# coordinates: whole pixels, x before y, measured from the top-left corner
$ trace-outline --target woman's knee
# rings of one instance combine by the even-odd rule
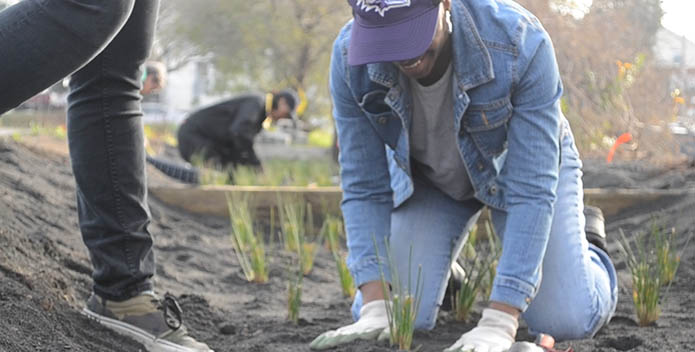
[[[420,330],[430,330],[434,329],[439,308],[436,304],[435,306],[424,309],[421,308],[416,318],[415,325],[415,329]]]
[[[130,17],[132,13],[136,0],[111,0],[107,1],[95,0],[69,0],[67,1],[54,2],[46,9],[51,12],[54,18],[63,18],[68,19],[74,24],[84,23],[84,28],[75,27],[75,35],[98,47],[102,47],[115,37],[117,33],[121,30]]]
[[[604,325],[608,318],[608,313],[601,309],[599,302],[595,302],[589,305],[580,305],[567,302],[567,306],[561,309],[553,309],[547,306],[546,314],[536,314],[529,316],[524,316],[530,331],[534,334],[542,333],[549,334],[559,341],[583,339],[593,337],[598,330]]]

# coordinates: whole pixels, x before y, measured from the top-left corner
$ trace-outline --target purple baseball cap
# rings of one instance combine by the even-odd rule
[[[423,54],[432,43],[438,19],[438,12],[440,0],[348,0],[353,9],[353,15],[354,19],[348,53],[348,65],[360,65],[369,63],[402,61],[415,58]]]

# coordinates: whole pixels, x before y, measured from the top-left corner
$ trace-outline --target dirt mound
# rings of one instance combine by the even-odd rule
[[[141,346],[95,325],[78,312],[90,291],[91,266],[77,227],[73,181],[68,160],[63,156],[34,151],[14,142],[0,139],[0,290],[0,351],[139,351]],[[285,275],[288,258],[275,254],[270,265],[272,278],[268,284],[254,285],[245,282],[233,254],[228,235],[228,220],[193,216],[167,207],[152,199],[150,203],[153,220],[150,229],[154,236],[158,263],[156,285],[159,292],[168,291],[178,296],[184,310],[186,323],[196,336],[207,342],[217,351],[309,351],[308,343],[321,332],[350,322],[349,301],[342,298],[332,259],[325,250],[319,253],[314,270],[304,281],[304,293],[300,324],[295,326],[285,321]],[[680,351],[692,349],[695,320],[691,313],[695,310],[695,271],[692,250],[684,256],[679,274],[662,306],[663,316],[654,327],[638,328],[633,318],[628,281],[621,281],[621,300],[614,320],[592,340],[571,342],[576,351]],[[646,171],[636,164],[609,168],[587,166],[586,187],[677,188],[694,186],[694,170]],[[695,199],[684,198],[670,204],[647,204],[626,214],[619,214],[608,220],[607,229],[613,242],[618,228],[623,228],[629,233],[648,228],[655,214],[660,214],[659,220],[674,227],[682,234],[695,227]],[[435,331],[417,333],[415,344],[422,345],[421,351],[440,351],[473,326],[453,322],[444,313]],[[354,343],[336,351],[388,351],[392,350],[372,343]],[[625,275],[624,265],[618,263],[623,279]],[[612,242],[611,254],[617,256]]]

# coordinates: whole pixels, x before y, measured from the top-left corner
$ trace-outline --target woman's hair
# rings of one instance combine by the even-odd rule
[[[273,96],[272,107],[273,110],[277,109],[278,105],[278,101],[282,98],[284,98],[286,102],[289,106],[292,111],[294,111],[298,103],[298,99],[296,94],[293,90],[289,89],[284,89],[286,90],[272,92]]]

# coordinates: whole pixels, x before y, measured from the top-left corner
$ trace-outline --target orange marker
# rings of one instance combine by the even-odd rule
[[[613,159],[615,153],[619,145],[629,142],[633,139],[630,133],[624,133],[618,137],[616,141],[611,148],[607,156],[606,161],[607,163],[611,163]]]

